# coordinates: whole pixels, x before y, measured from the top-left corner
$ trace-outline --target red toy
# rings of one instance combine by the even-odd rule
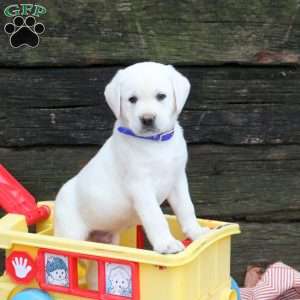
[[[50,214],[50,209],[45,205],[38,207],[36,204],[35,198],[5,169],[3,165],[0,164],[0,208],[4,209],[5,212],[10,213],[21,214],[25,216],[28,225],[36,224],[40,221],[48,218]]]

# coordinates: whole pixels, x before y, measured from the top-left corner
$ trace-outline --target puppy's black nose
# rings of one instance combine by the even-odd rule
[[[155,118],[155,115],[146,114],[144,115],[141,117],[140,116],[141,123],[142,123],[144,127],[153,127]]]

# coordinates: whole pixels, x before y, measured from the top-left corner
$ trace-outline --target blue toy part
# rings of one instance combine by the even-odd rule
[[[13,297],[12,300],[49,300],[53,300],[53,298],[49,296],[49,294],[40,290],[41,289],[27,289],[20,292]]]
[[[231,279],[231,289],[235,290],[237,294],[237,300],[241,300],[240,294],[240,290],[238,285],[236,281],[232,278]]]

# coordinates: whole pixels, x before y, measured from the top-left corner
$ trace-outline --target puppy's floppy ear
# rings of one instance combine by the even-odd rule
[[[176,104],[176,110],[177,114],[180,114],[187,99],[190,91],[190,83],[188,79],[176,70],[173,66],[169,65],[166,67],[168,68],[169,76],[170,76],[174,92]]]
[[[120,85],[120,81],[122,70],[119,70],[108,85],[105,88],[104,94],[105,96],[106,101],[117,119],[120,117],[121,105]]]

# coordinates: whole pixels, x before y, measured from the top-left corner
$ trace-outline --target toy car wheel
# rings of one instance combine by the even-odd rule
[[[49,296],[49,294],[38,289],[26,289],[16,294],[11,300],[29,300],[27,299],[34,300],[53,300],[53,298]]]
[[[236,293],[236,299],[239,300],[240,300],[240,290],[238,285],[236,281],[232,278],[231,279],[231,289],[235,291]]]

